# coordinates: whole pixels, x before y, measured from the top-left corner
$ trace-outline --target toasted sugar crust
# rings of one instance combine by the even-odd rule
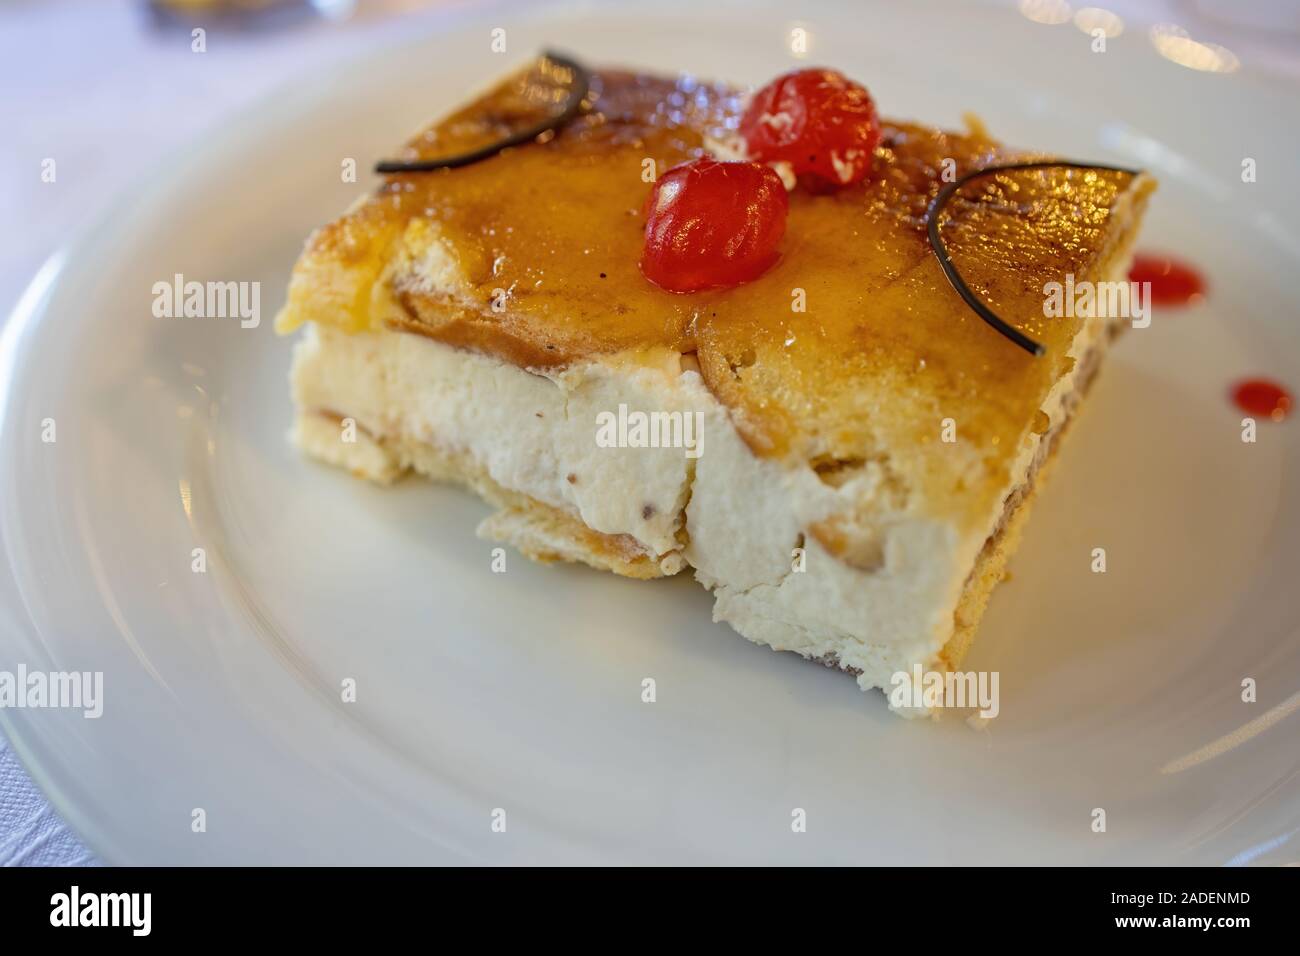
[[[871,181],[828,196],[794,192],[781,262],[759,280],[734,289],[676,297],[640,277],[642,160],[652,156],[662,168],[701,154],[709,137],[725,137],[743,105],[738,92],[725,87],[606,71],[594,75],[592,109],[548,142],[515,149],[467,168],[391,177],[374,197],[313,236],[295,272],[285,324],[309,320],[356,329],[388,325],[528,367],[560,366],[598,355],[665,346],[696,355],[705,380],[755,454],[798,461],[890,459],[921,510],[976,525],[994,504],[1038,408],[1063,369],[1078,320],[1041,318],[1044,284],[1071,272],[1079,279],[1096,277],[1116,234],[1138,215],[1153,182],[1124,174],[1052,170],[988,177],[953,201],[944,234],[971,287],[1049,347],[1047,358],[1033,360],[980,322],[946,284],[924,236],[923,217],[951,159],[954,173],[1018,156],[983,135],[962,135],[887,120]],[[442,154],[481,142],[553,101],[553,90],[527,70],[414,138],[407,155]],[[938,445],[940,423],[951,416],[963,434],[960,449]],[[806,295],[807,312],[791,311],[795,289]]]

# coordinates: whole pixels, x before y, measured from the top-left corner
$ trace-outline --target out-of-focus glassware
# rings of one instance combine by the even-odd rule
[[[273,25],[312,16],[322,16],[334,19],[346,18],[354,12],[358,0],[145,0],[155,22],[162,24],[253,27]]]

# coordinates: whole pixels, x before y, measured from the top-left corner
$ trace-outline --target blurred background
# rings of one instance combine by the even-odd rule
[[[138,188],[173,152],[202,136],[220,136],[223,123],[287,84],[309,84],[343,59],[417,35],[437,36],[438,28],[469,8],[496,7],[504,12],[540,2],[475,3],[470,0],[0,0],[0,203],[7,228],[0,230],[0,323],[39,267],[122,192]],[[999,16],[1021,16],[1056,29],[1142,34],[1159,54],[1189,69],[1222,72],[1247,70],[1285,84],[1300,82],[1300,0],[1108,0],[1095,4],[1062,0],[967,0]],[[30,781],[6,741],[0,736],[0,865],[93,864],[93,857],[57,817]],[[60,189],[45,188],[40,174],[45,159],[56,158]],[[1189,122],[1211,123],[1188,104]],[[719,6],[745,7],[737,0]]]

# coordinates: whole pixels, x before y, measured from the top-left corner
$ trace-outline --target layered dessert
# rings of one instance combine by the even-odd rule
[[[303,329],[294,353],[295,440],[306,453],[379,483],[410,473],[466,485],[494,507],[479,533],[541,561],[573,561],[638,579],[689,572],[716,597],[714,615],[751,640],[845,670],[864,688],[888,687],[896,674],[957,668],[1015,543],[1043,475],[1122,318],[1046,315],[1044,290],[1050,283],[1122,280],[1152,180],[1135,171],[1067,164],[1001,147],[979,125],[960,133],[879,118],[866,89],[831,70],[790,73],[749,96],[724,85],[584,67],[560,57],[544,57],[413,138],[388,164],[382,186],[311,236],[295,268],[278,330]]]

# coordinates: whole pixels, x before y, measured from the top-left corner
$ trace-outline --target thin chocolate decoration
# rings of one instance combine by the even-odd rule
[[[1142,170],[1112,165],[1066,161],[1033,161],[989,166],[968,172],[942,188],[933,201],[926,213],[929,241],[943,271],[953,288],[979,317],[1017,345],[1036,356],[1046,354],[1044,346],[1024,334],[999,317],[973,292],[958,272],[940,235],[938,215],[960,188],[971,180],[999,172],[1051,168],[1081,169],[1128,173],[1135,176],[1142,174]]]
[[[579,114],[589,90],[591,73],[576,61],[551,51],[543,51],[543,57],[572,72],[573,81],[563,109],[555,115],[488,145],[469,152],[435,159],[410,161],[388,160],[380,161],[375,167],[375,172],[384,174],[428,172],[440,169],[466,166],[491,157],[508,148],[530,142],[543,133],[561,128]]]

